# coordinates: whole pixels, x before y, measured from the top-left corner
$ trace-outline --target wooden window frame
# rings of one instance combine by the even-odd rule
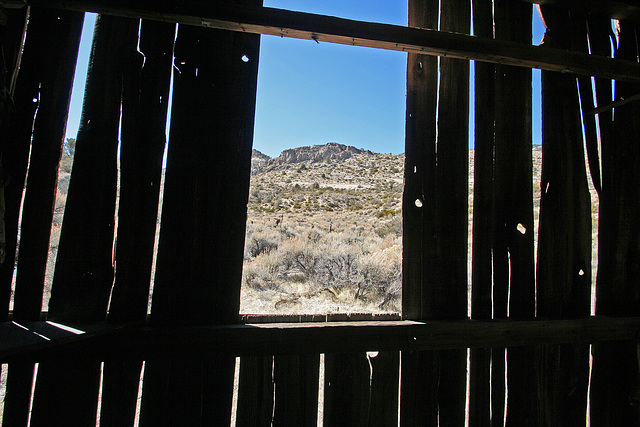
[[[556,320],[519,320],[483,321],[469,320],[421,322],[409,320],[306,323],[242,324],[223,326],[188,326],[157,328],[140,323],[73,325],[81,334],[44,322],[17,324],[9,321],[0,325],[0,363],[64,358],[75,355],[98,360],[126,358],[146,359],[186,352],[205,355],[220,350],[237,354],[287,354],[334,351],[463,349],[477,347],[526,346],[538,344],[588,342],[615,340],[637,340],[640,329],[640,317],[614,318],[592,316],[587,318]],[[246,8],[216,3],[205,3],[189,0],[178,2],[144,0],[133,3],[127,0],[30,0],[28,5],[150,19],[257,34],[265,34],[487,62],[630,81],[640,81],[640,64],[628,61],[440,31],[365,22],[264,7]],[[605,2],[614,18],[621,9],[637,20],[640,15],[640,7],[615,8],[616,2]],[[583,2],[583,7],[595,7],[595,2]]]

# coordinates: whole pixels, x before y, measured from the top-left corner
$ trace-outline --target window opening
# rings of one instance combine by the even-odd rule
[[[249,198],[240,314],[311,314],[400,312],[402,237],[401,197],[403,189],[406,53],[264,36],[261,42],[251,184]]]

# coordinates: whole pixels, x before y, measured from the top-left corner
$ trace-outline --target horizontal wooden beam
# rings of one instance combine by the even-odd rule
[[[367,321],[312,323],[284,323],[164,328],[138,324],[121,325],[97,324],[89,326],[75,325],[73,331],[58,338],[47,337],[43,331],[43,322],[19,325],[9,322],[0,325],[0,363],[19,361],[39,361],[61,358],[79,357],[100,360],[127,359],[150,359],[166,356],[183,356],[206,358],[213,353],[223,353],[237,355],[259,355],[398,350],[402,351],[529,346],[544,344],[585,343],[619,340],[637,340],[640,336],[640,318],[587,317],[578,319],[560,320],[498,321],[476,321],[472,320],[420,322],[410,321]],[[40,340],[34,333],[39,330]]]
[[[603,113],[602,112],[608,111],[612,109],[620,107],[629,103],[639,101],[640,99],[640,93],[635,95],[626,97],[627,98],[621,98],[609,104],[592,110],[586,113],[592,115]]]
[[[173,22],[235,31],[311,40],[318,42],[327,42],[481,61],[607,78],[634,81],[640,81],[640,63],[620,60],[574,52],[433,30],[351,20],[328,16],[262,7],[242,7],[219,2],[207,2],[191,0],[172,1],[166,0],[138,0],[134,2],[127,0],[28,0],[32,6],[68,9]]]

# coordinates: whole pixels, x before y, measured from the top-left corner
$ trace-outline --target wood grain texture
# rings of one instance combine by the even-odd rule
[[[631,103],[616,109],[613,115],[608,111],[600,117],[600,123],[604,122],[602,152],[603,186],[600,201],[598,262],[598,271],[596,291],[596,313],[633,313],[638,311],[640,295],[637,279],[640,272],[636,261],[640,255],[640,228],[636,220],[640,212],[638,163],[640,159],[640,127],[636,118],[640,112],[638,103]],[[593,352],[594,357],[591,393],[592,421],[601,425],[640,425],[640,412],[638,408],[638,371],[636,346],[631,343],[616,343],[608,346],[594,345]],[[619,42],[615,53],[617,57],[628,58],[637,57],[636,27],[624,21],[620,25]],[[615,82],[615,98],[637,94],[640,90],[638,86]],[[598,100],[606,95],[597,88]],[[612,116],[614,122],[606,123]]]
[[[37,63],[39,41],[37,34],[32,35],[34,48],[22,44],[26,23],[26,15],[13,17],[19,22],[11,22],[13,28],[7,28],[6,43],[8,58],[8,74],[3,85],[13,99],[3,102],[5,112],[2,122],[2,138],[0,138],[0,148],[2,172],[0,193],[3,197],[3,246],[2,263],[0,263],[0,320],[7,321],[9,314],[9,308],[16,255],[19,215],[27,169],[31,135],[37,104],[39,88],[41,77]],[[21,54],[27,54],[20,73],[15,68],[21,59]],[[32,44],[26,39],[25,43]]]
[[[179,324],[228,324],[238,322],[241,278],[257,80],[259,36],[181,25],[178,29],[174,52],[175,68],[171,120],[165,179],[165,187],[151,317],[152,323],[166,327]],[[173,425],[187,421],[185,425],[207,425],[230,422],[235,358],[226,354],[215,358],[209,353],[161,360],[145,374],[142,417],[147,425]],[[163,408],[164,417],[152,413],[160,404]],[[168,376],[168,383],[158,376]]]
[[[588,343],[604,341],[635,340],[640,330],[640,320],[636,317],[609,317],[597,316],[574,319],[558,319],[478,321],[474,320],[417,322],[413,321],[251,324],[250,325],[153,327],[136,324],[127,324],[117,327],[110,324],[77,325],[86,331],[82,334],[67,333],[50,335],[51,326],[40,322],[25,324],[26,330],[11,323],[0,323],[0,362],[7,363],[14,361],[40,361],[58,358],[82,357],[95,360],[160,359],[173,355],[187,354],[204,357],[222,348],[226,354],[245,355],[312,354],[329,352],[404,351],[529,346],[541,344]],[[34,335],[31,331],[50,336],[49,340]]]
[[[433,284],[438,263],[436,238],[437,226],[437,191],[436,178],[437,114],[439,59],[421,54],[409,53],[407,69],[406,144],[405,151],[405,185],[403,197],[403,278],[402,313],[404,319],[422,319],[427,316],[428,286]],[[411,425],[421,418],[425,422],[437,418],[437,380],[438,372],[431,361],[432,353],[403,353],[401,389],[402,397],[400,415],[402,425]],[[409,1],[409,27],[439,29],[439,1]]]
[[[57,12],[36,9],[31,11],[28,41],[22,60],[23,69],[27,76],[32,74],[34,86],[38,82],[38,108],[33,125],[27,185],[29,190],[26,194],[22,210],[20,263],[17,272],[13,318],[20,321],[36,321],[40,319],[45,270],[47,260],[56,189],[57,173],[65,127],[82,24],[83,14],[78,12]],[[3,425],[27,425],[35,365],[27,363],[18,363],[11,366],[8,377]]]
[[[398,426],[399,404],[399,382],[400,354],[396,351],[388,351],[369,354],[368,357],[371,370],[371,399],[368,416],[368,425],[373,426]]]
[[[638,81],[640,65],[631,61],[614,60],[573,52],[545,49],[527,44],[491,40],[443,31],[429,30],[357,21],[278,9],[239,6],[214,2],[205,5],[195,0],[184,0],[178,3],[167,0],[161,3],[155,0],[138,1],[133,4],[126,0],[112,0],[106,5],[103,0],[30,0],[31,4],[46,7],[65,8],[131,17],[138,17],[205,27],[237,31],[242,33],[265,34],[287,37],[418,53],[454,58],[478,60],[524,67]]]
[[[273,426],[289,426],[293,427],[301,425],[317,425],[318,411],[319,377],[320,354],[304,354],[302,355],[283,355],[274,357],[275,401],[275,407],[273,421]]]
[[[248,356],[240,358],[240,369],[238,387],[238,399],[236,425],[271,426],[272,422],[274,403],[274,360],[273,356]]]
[[[476,319],[491,319],[493,315],[492,290],[493,268],[492,269],[493,205],[494,131],[495,65],[486,63],[474,62],[475,87],[474,100],[475,105],[474,154],[474,191],[473,204],[471,318]],[[504,390],[496,389],[492,394],[491,379],[492,349],[471,349],[470,356],[469,419],[470,426],[491,426],[492,413],[499,419],[499,406],[504,407]],[[489,0],[476,0],[472,3],[474,35],[493,38],[493,3]],[[492,409],[492,400],[496,402],[496,407]],[[494,369],[499,371],[499,363]],[[501,384],[493,382],[494,386]]]
[[[106,16],[101,16],[97,19],[83,108],[61,232],[49,306],[49,320],[104,320],[114,279],[113,253],[116,200],[117,172],[117,155],[119,136],[123,68],[128,65],[125,60],[137,49],[138,21]]]
[[[123,88],[120,163],[120,196],[118,214],[117,244],[115,250],[115,280],[110,301],[108,319],[112,321],[127,321],[142,320],[146,319],[154,247],[162,165],[165,143],[165,133],[175,30],[175,25],[150,21],[141,21],[138,49],[130,51],[123,72]],[[141,361],[104,362],[101,414],[101,425],[121,426],[133,423],[142,365]]]
[[[562,317],[583,316],[589,313],[591,289],[591,197],[588,189],[583,142],[581,111],[577,79],[549,72],[542,72],[542,128],[543,146],[540,212],[537,266],[538,315],[546,317]],[[584,345],[561,345],[540,347],[538,401],[540,406],[541,422],[545,424],[582,425],[586,423],[587,391],[589,380],[589,347]],[[582,22],[567,13],[546,6],[540,9],[553,37],[549,43],[566,48],[581,48],[572,44],[572,38],[587,40],[586,25],[582,16]]]
[[[252,35],[182,26],[178,32],[175,49],[176,74],[174,80],[172,119],[165,180],[165,188],[151,319],[159,323],[235,323],[238,317],[251,156],[257,76],[259,37]]]
[[[324,419],[323,425],[329,426],[352,425],[368,425],[368,418],[371,401],[370,386],[370,369],[366,353],[361,352],[353,353],[326,353],[325,358]]]
[[[97,321],[105,319],[113,280],[113,261],[112,252],[114,235],[117,175],[116,164],[122,88],[123,59],[137,46],[137,21],[129,19],[101,16],[97,18],[85,96],[62,228],[49,308],[49,318],[61,321]],[[58,422],[77,418],[79,425],[93,425],[96,421],[101,369],[99,362],[85,360],[75,363],[66,360],[39,365],[32,415],[32,425],[45,425],[52,418]],[[61,389],[63,383],[68,385]]]
[[[531,71],[503,65],[496,65],[495,134],[494,262],[494,318],[506,317],[528,319],[535,317],[534,225],[533,218],[532,158],[531,118],[532,114],[531,81]],[[534,358],[530,349],[508,349],[506,358],[508,396],[506,425],[535,425],[535,401],[527,396],[535,389]],[[496,39],[525,43],[531,43],[532,9],[530,5],[507,1],[494,2]],[[498,385],[502,394],[502,354],[500,350],[493,359],[501,369],[494,374],[494,384]]]
[[[142,320],[146,318],[153,257],[164,151],[166,143],[166,127],[175,30],[176,25],[142,20],[140,26],[139,50],[131,51],[124,73],[120,159],[120,197],[118,215],[117,243],[115,253],[116,272],[109,310],[109,320],[120,321]]]
[[[432,261],[436,277],[424,277],[426,287],[423,297],[424,310],[423,315],[425,319],[465,319],[468,315],[468,276],[467,272],[468,232],[468,169],[469,161],[468,138],[469,116],[469,61],[444,57],[440,61],[440,73],[438,107],[436,181],[436,235],[435,250],[438,256]],[[452,350],[439,353],[438,410],[439,422],[445,425],[464,425],[466,398],[466,374],[467,350]],[[440,30],[465,34],[470,32],[471,5],[469,0],[448,0],[440,3]]]
[[[29,49],[23,56],[23,67],[35,66],[39,74],[38,109],[34,120],[29,163],[29,172],[21,219],[20,258],[17,271],[13,318],[22,321],[36,321],[40,319],[47,260],[49,253],[49,241],[56,198],[58,165],[60,161],[77,56],[84,17],[82,13],[33,9],[30,14]]]

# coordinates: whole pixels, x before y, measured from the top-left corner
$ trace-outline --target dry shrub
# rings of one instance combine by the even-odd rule
[[[397,311],[400,294],[401,254],[400,237],[390,234],[383,239],[375,235],[362,236],[349,231],[337,232],[326,232],[297,226],[285,231],[258,229],[247,234],[247,257],[244,264],[243,281],[246,291],[276,291],[281,298],[274,302],[275,309],[282,308],[286,299],[288,311],[292,304],[298,304],[302,298],[318,298],[337,301],[350,300],[364,302],[370,311],[384,310]]]

